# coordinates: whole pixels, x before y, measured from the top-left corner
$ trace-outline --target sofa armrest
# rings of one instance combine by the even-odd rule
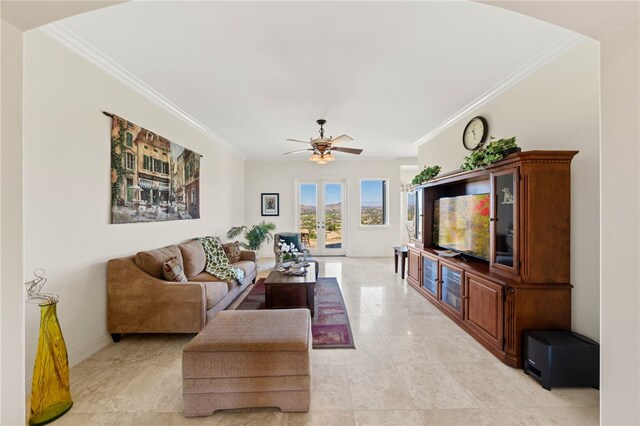
[[[241,250],[240,255],[240,260],[257,262],[258,260],[258,256],[257,251],[249,250]]]
[[[135,264],[131,258],[110,259],[107,269],[107,316],[108,332],[113,333],[151,333],[155,332],[164,333],[183,333],[199,332],[206,323],[206,307],[205,286],[201,283],[175,283],[158,279],[145,273]]]

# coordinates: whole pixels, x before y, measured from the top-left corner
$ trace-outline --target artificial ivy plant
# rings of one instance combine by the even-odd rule
[[[422,171],[415,176],[412,181],[412,184],[417,185],[427,181],[437,176],[441,172],[441,167],[437,165],[425,167]]]
[[[486,145],[476,150],[469,155],[465,157],[463,164],[460,166],[462,170],[468,171],[487,166],[504,158],[506,151],[518,148],[516,141],[516,136],[509,138],[504,138],[496,140],[492,137],[490,142]]]

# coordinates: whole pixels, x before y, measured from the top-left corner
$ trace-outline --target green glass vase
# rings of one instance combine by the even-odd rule
[[[34,367],[31,398],[29,425],[44,425],[58,418],[67,412],[73,404],[70,392],[68,359],[66,347],[57,316],[57,302],[53,303],[40,305],[41,311],[40,332]]]

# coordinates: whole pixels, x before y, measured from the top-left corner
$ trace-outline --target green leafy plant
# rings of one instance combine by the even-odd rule
[[[122,120],[118,120],[119,125],[118,136],[112,136],[111,141],[111,161],[112,173],[111,196],[111,202],[113,206],[117,205],[121,190],[122,185],[125,177],[126,171],[124,163],[125,143],[125,131],[126,123]],[[113,180],[114,174],[115,176],[115,180]]]
[[[263,221],[259,224],[255,225],[250,228],[246,226],[237,226],[229,229],[226,235],[227,239],[233,239],[243,233],[243,237],[248,241],[240,243],[245,249],[254,250],[259,250],[262,245],[271,241],[273,237],[272,232],[275,231],[276,227],[275,223]]]
[[[437,165],[425,167],[422,171],[415,176],[412,181],[412,184],[417,185],[427,181],[437,176],[441,172],[441,167]]]
[[[505,156],[504,152],[514,148],[518,148],[515,135],[514,137],[495,140],[491,137],[492,141],[483,147],[476,150],[469,155],[465,157],[463,164],[459,167],[463,170],[468,171],[487,166],[497,161],[501,160]]]

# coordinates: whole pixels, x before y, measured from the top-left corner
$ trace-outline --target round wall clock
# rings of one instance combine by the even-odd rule
[[[487,122],[482,116],[477,116],[472,118],[466,126],[463,133],[463,144],[466,149],[471,150],[475,150],[480,147],[485,140],[487,136],[488,132],[488,127]]]

